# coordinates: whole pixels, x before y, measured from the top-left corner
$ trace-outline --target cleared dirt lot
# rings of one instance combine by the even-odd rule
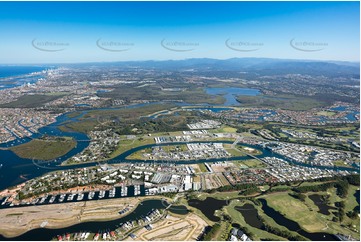
[[[47,223],[46,228],[61,228],[70,226],[79,223],[87,221],[96,221],[117,219],[131,213],[136,207],[142,198],[122,198],[118,199],[101,200],[82,202],[36,206],[2,209],[0,211],[0,234],[1,234],[7,237],[14,237],[33,229],[40,228],[40,226],[45,220]],[[131,207],[128,213],[121,215],[117,212],[127,207]]]
[[[149,240],[164,241],[180,241],[189,240],[194,241],[200,235],[207,223],[202,219],[198,216],[194,214],[189,214],[185,216],[178,217],[177,215],[167,215],[167,218],[152,225],[153,229],[149,231],[143,228],[135,233],[137,237],[136,240],[151,241]],[[132,240],[129,236],[126,240]]]

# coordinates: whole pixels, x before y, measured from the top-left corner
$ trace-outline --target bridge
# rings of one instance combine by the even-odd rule
[[[237,142],[238,144],[241,140],[241,137],[237,137],[237,139],[232,143],[231,148],[234,149],[236,148]]]
[[[246,155],[250,157],[259,161],[264,162],[263,160],[253,155],[245,153]]]
[[[168,210],[175,202],[176,204],[176,202],[178,199],[179,194],[176,194],[176,195],[173,201],[167,206],[165,210]]]
[[[263,160],[253,155],[240,150],[237,147],[236,149],[236,144],[240,142],[241,141],[241,137],[237,137],[237,138],[233,143],[231,147],[234,149],[235,149],[244,154],[247,155],[247,156],[262,162],[264,162]]]

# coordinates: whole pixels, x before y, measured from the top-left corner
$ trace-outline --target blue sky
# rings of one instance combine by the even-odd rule
[[[303,59],[359,61],[360,45],[360,29],[359,2],[86,2],[0,2],[0,63],[65,63],[106,61],[155,60],[197,58],[216,58],[223,59],[237,57],[258,57]]]

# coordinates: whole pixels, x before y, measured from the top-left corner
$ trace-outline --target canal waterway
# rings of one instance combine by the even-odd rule
[[[11,151],[7,150],[1,150],[0,163],[4,164],[0,169],[0,190],[7,188],[7,187],[16,185],[28,180],[42,175],[50,171],[88,167],[98,165],[98,162],[94,162],[68,166],[60,166],[60,163],[64,161],[68,158],[80,152],[87,147],[90,141],[86,141],[78,143],[77,147],[55,161],[38,164],[37,161],[32,161],[34,160],[20,158]],[[169,161],[151,160],[127,159],[127,157],[137,151],[158,146],[179,145],[189,143],[209,143],[209,141],[205,141],[201,142],[197,141],[195,142],[177,142],[145,145],[134,148],[127,151],[114,158],[107,161],[108,164],[116,164],[124,162],[133,163],[158,163],[167,162]],[[262,153],[261,155],[257,155],[256,157],[261,158],[268,156],[269,157],[275,157],[284,159],[293,164],[301,166],[335,170],[359,171],[358,169],[352,168],[340,168],[320,166],[311,166],[311,165],[290,160],[280,155],[273,153],[267,149],[263,149],[258,146],[241,143],[238,144],[255,149],[261,149]],[[199,159],[195,160],[179,161],[174,162],[178,164],[190,164],[208,162],[216,162],[228,160],[228,161],[235,160],[246,160],[250,158],[246,156],[239,156],[241,157],[221,158]],[[87,138],[84,134],[76,133],[65,133],[66,136],[78,137],[81,139]],[[232,144],[232,141],[218,141],[216,142],[227,144]]]
[[[70,166],[59,166],[62,162],[84,150],[90,143],[89,138],[86,134],[75,132],[67,132],[61,131],[58,127],[67,122],[76,122],[88,112],[92,110],[98,110],[100,109],[89,109],[91,110],[79,111],[79,116],[69,117],[67,113],[59,116],[54,123],[39,129],[38,133],[33,134],[29,137],[15,140],[7,143],[0,144],[0,190],[19,184],[28,180],[42,175],[53,170],[61,170],[94,166],[99,163],[95,162]],[[74,138],[77,142],[77,146],[65,155],[51,161],[40,161],[20,158],[16,154],[9,150],[1,150],[1,148],[7,148],[28,142],[35,138],[38,138],[45,134],[56,136],[68,136]],[[151,163],[156,162],[160,163],[163,161],[155,160],[149,160],[145,161],[141,160],[127,159],[127,156],[142,149],[158,146],[184,144],[184,143],[155,144],[145,145],[127,151],[115,158],[106,162],[113,164],[122,162],[143,163]],[[233,88],[207,88],[206,91],[214,94],[227,93],[234,98],[234,95],[257,95],[259,91],[255,89]],[[293,161],[279,155],[275,154],[268,150],[257,146],[244,144],[240,144],[248,147],[262,150],[263,154],[256,157],[261,158],[267,156],[282,158],[293,164],[303,166],[309,167],[310,165]],[[203,159],[184,161],[177,161],[176,164],[188,164],[206,162],[212,162],[225,161],[224,157],[217,159]],[[155,104],[153,103],[146,103],[144,104],[138,104],[114,108],[105,108],[99,110],[121,109],[135,108]],[[311,166],[322,169],[326,169],[355,171],[359,172],[359,168],[341,168],[317,166]],[[180,106],[190,106],[201,109],[203,108],[212,110],[212,107],[207,104],[201,105],[193,105],[185,103],[176,103]],[[248,159],[250,157],[242,156],[229,158],[226,160],[243,160]],[[222,111],[227,108],[217,108],[213,107],[213,111]],[[231,141],[216,141],[219,142],[231,144]],[[231,103],[225,103],[225,106],[231,106]]]
[[[113,231],[118,228],[120,224],[129,221],[136,220],[140,219],[145,216],[154,209],[165,209],[165,202],[161,200],[154,200],[147,200],[138,205],[136,209],[128,215],[118,219],[107,221],[89,222],[85,222],[64,228],[56,229],[40,228],[29,231],[19,236],[11,238],[7,238],[1,235],[0,236],[0,241],[48,241],[57,236],[58,235],[63,235],[67,233],[76,233],[83,232],[98,233]],[[93,238],[88,238],[91,240]]]

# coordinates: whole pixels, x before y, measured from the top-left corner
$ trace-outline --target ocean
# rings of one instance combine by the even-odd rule
[[[44,66],[0,66],[0,78],[16,76],[28,74],[34,72],[38,72],[43,70],[47,68]]]
[[[42,78],[42,74],[41,74],[34,76],[23,76],[34,72],[39,72],[43,70],[45,70],[49,67],[41,66],[0,66],[0,90],[20,86],[26,83],[35,83],[41,76]]]

